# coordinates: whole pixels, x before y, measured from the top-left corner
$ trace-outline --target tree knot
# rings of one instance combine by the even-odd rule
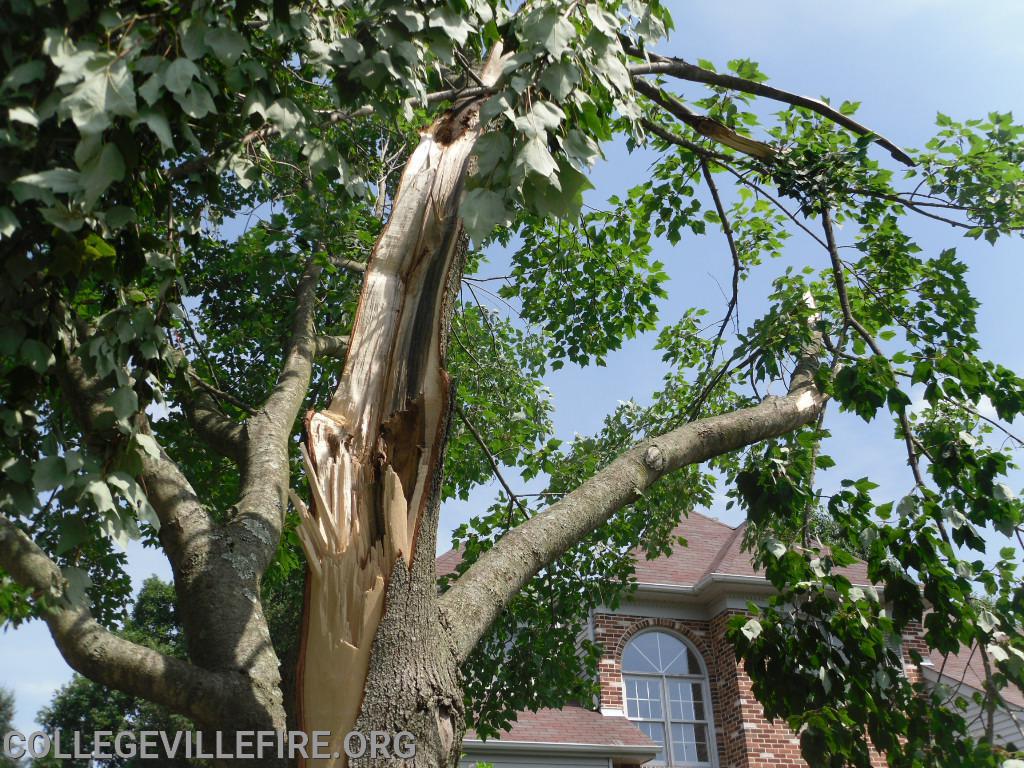
[[[650,445],[645,451],[643,455],[643,463],[650,471],[661,472],[666,467],[667,460],[662,450],[657,445]]]

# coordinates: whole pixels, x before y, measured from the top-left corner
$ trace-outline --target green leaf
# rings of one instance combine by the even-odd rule
[[[169,64],[163,76],[163,85],[173,94],[180,96],[185,94],[189,89],[193,80],[200,78],[201,72],[192,60],[180,56]]]
[[[37,373],[41,374],[45,373],[56,362],[55,357],[50,348],[38,340],[32,339],[25,339],[22,343],[19,350],[19,356],[22,361]]]
[[[486,177],[492,173],[508,159],[511,153],[511,142],[506,135],[496,132],[491,132],[483,135],[476,141],[473,151],[477,158],[476,175]]]
[[[119,387],[112,392],[107,398],[107,404],[113,409],[116,420],[124,427],[128,428],[130,423],[129,421],[138,411],[139,405],[137,395],[131,387]]]
[[[134,441],[146,454],[155,459],[159,459],[161,454],[159,447],[156,441],[151,435],[139,432],[132,437]]]
[[[159,71],[152,74],[138,90],[139,95],[145,100],[147,104],[152,105],[156,103],[164,91],[164,81],[163,74]]]
[[[563,141],[563,148],[570,159],[575,161],[578,168],[592,167],[602,155],[599,145],[592,139],[584,133],[575,129],[570,129]]]
[[[502,194],[489,190],[477,188],[467,192],[460,206],[460,212],[466,232],[472,239],[474,243],[478,245],[484,241],[496,226],[510,224],[511,216]]]
[[[106,482],[97,479],[87,483],[85,487],[84,492],[89,494],[92,498],[94,504],[99,512],[115,511],[116,509],[109,487]]]
[[[101,196],[111,184],[124,178],[125,170],[125,163],[120,151],[112,142],[104,145],[100,151],[82,170],[80,179],[84,189],[84,201],[87,208],[93,207]]]
[[[74,566],[61,567],[61,572],[65,582],[64,596],[73,606],[86,609],[89,605],[88,591],[92,586],[92,581],[86,569]]]
[[[582,205],[582,192],[593,187],[588,178],[562,159],[558,159],[557,177],[530,177],[524,190],[524,196],[535,211],[543,216],[553,216],[563,219],[572,220],[578,215]]]
[[[84,216],[78,211],[74,211],[63,205],[59,205],[51,207],[38,209],[40,213],[47,222],[60,229],[67,232],[76,232],[84,226]]]
[[[145,109],[140,111],[137,117],[132,123],[133,127],[141,123],[145,124],[159,140],[164,148],[173,152],[175,148],[172,134],[169,123],[166,116],[160,111],[153,109]]]
[[[11,69],[0,85],[0,90],[16,90],[21,86],[26,84],[43,78],[45,74],[45,62],[41,60],[35,59],[18,65]]]
[[[0,236],[5,237],[11,237],[20,225],[19,221],[11,209],[6,206],[0,206]]]
[[[535,135],[526,142],[519,151],[516,160],[517,164],[524,168],[526,172],[540,175],[546,177],[554,177],[558,169],[557,165],[549,150],[546,142],[539,136]]]
[[[544,139],[547,133],[556,130],[564,119],[563,110],[550,102],[537,101],[526,115],[516,118],[515,126],[527,136]]]
[[[769,538],[765,544],[767,551],[773,555],[777,560],[788,552],[788,549],[784,543],[777,539],[773,538]]]
[[[128,224],[137,221],[137,216],[135,210],[126,206],[115,206],[106,210],[103,214],[103,220],[107,227],[113,230],[117,230]]]
[[[137,538],[138,532],[135,528],[134,520],[124,521],[118,513],[107,513],[103,518],[101,525],[103,532],[123,550],[127,548],[132,538]]]
[[[64,483],[67,477],[66,464],[64,458],[59,456],[50,456],[37,461],[33,466],[32,477],[34,490],[38,492],[55,489]]]
[[[569,63],[555,62],[546,69],[542,75],[539,82],[555,99],[560,101],[566,99],[581,80],[581,74],[577,67]]]
[[[1004,502],[1012,501],[1016,499],[1016,493],[1005,483],[1001,482],[995,484],[993,487],[993,495],[996,500]]]
[[[199,119],[217,111],[210,93],[203,85],[197,83],[184,95],[175,95],[175,99],[187,115],[195,119]]]
[[[35,111],[31,107],[25,106],[14,106],[9,109],[9,120],[12,122],[19,122],[34,127],[38,127],[39,123],[39,118]]]
[[[291,99],[285,98],[276,101],[269,107],[266,113],[267,120],[274,125],[284,134],[290,133],[305,122],[304,114]]]
[[[763,628],[760,622],[756,619],[750,619],[742,626],[741,631],[748,639],[752,641],[762,634]]]
[[[232,65],[248,50],[248,44],[243,36],[235,30],[221,27],[206,30],[204,41],[216,57],[225,64]]]
[[[896,513],[902,517],[906,517],[914,515],[918,508],[919,500],[914,494],[908,494],[900,499],[896,507]]]
[[[81,190],[81,185],[78,171],[62,168],[56,168],[48,170],[24,175],[17,178],[12,182],[11,190],[18,202],[22,202],[29,199],[52,200],[52,193],[61,194],[69,194]]]
[[[109,65],[88,73],[74,91],[61,101],[61,109],[67,111],[83,136],[99,134],[112,124],[112,117],[117,116],[133,117],[136,113],[136,104],[134,88],[131,73],[123,60],[116,60]]]
[[[524,36],[528,42],[542,46],[555,59],[559,59],[569,47],[576,34],[576,28],[572,21],[559,14],[546,13],[537,15],[534,21],[524,29]]]
[[[447,6],[433,7],[428,14],[428,26],[441,29],[445,34],[461,46],[465,44],[473,28],[467,21],[460,12]]]

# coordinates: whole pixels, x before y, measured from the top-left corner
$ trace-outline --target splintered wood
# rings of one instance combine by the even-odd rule
[[[309,563],[299,675],[300,720],[303,731],[330,731],[332,759],[307,761],[310,765],[346,766],[341,739],[351,730],[361,707],[373,640],[384,609],[389,576],[397,566],[412,564],[418,527],[439,476],[450,398],[448,377],[444,369],[444,331],[453,289],[459,279],[461,235],[458,207],[471,151],[478,133],[479,99],[457,103],[425,133],[407,163],[392,206],[392,214],[375,247],[367,268],[342,377],[328,410],[307,416],[307,439],[302,452],[312,493],[310,509],[293,497],[302,519],[297,531]],[[480,76],[492,83],[500,70],[500,53],[496,52]]]
[[[415,528],[398,475],[386,464],[381,470],[358,461],[343,441],[344,432],[329,414],[312,414],[308,426],[309,443],[317,449],[312,457],[303,445],[303,456],[313,495],[314,511],[297,504],[302,519],[297,531],[311,568],[310,600],[306,608],[303,720],[306,731],[331,731],[330,753],[342,753],[341,737],[357,719],[373,635],[382,615],[386,577],[400,557],[408,567],[412,543],[409,535]],[[380,481],[366,476],[374,471],[383,474]],[[365,498],[369,491],[377,498]],[[324,764],[344,764],[330,760]]]

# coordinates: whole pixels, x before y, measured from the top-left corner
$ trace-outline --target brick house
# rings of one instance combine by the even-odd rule
[[[583,768],[672,765],[690,768],[805,768],[796,735],[782,721],[768,722],[752,693],[750,681],[724,636],[730,616],[744,612],[748,602],[766,600],[774,589],[752,566],[749,555],[740,550],[745,525],[734,528],[694,511],[674,531],[687,540],[688,546],[675,545],[671,555],[651,561],[642,558],[635,569],[638,587],[631,599],[615,610],[599,609],[592,614],[589,624],[590,637],[604,649],[599,666],[601,699],[591,708],[577,706],[520,713],[517,723],[499,738],[481,742],[471,731],[464,742],[463,768],[486,762],[500,768],[543,766]],[[951,687],[964,686],[964,694],[980,688],[982,677],[968,653],[943,665],[937,658],[918,667],[907,661],[906,674],[933,682],[940,680]],[[856,565],[841,571],[855,584],[868,584],[865,567]],[[438,559],[439,574],[452,572],[458,560],[457,552],[449,552]],[[1024,721],[1024,694],[1010,689],[1003,693],[1012,705],[1019,707]],[[925,652],[922,640],[909,637],[904,644],[905,654],[912,645]],[[1012,740],[1010,727],[1001,741]]]

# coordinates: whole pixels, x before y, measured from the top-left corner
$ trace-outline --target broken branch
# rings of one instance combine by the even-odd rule
[[[644,52],[627,42],[623,47],[629,55],[648,60],[643,64],[632,65],[629,70],[636,86],[643,75],[665,74],[687,81],[722,87],[743,92],[808,109],[862,136],[871,136],[875,142],[887,150],[898,161],[910,166],[915,166],[913,159],[896,144],[820,100],[803,96],[730,74],[713,72],[675,57],[666,57]]]

